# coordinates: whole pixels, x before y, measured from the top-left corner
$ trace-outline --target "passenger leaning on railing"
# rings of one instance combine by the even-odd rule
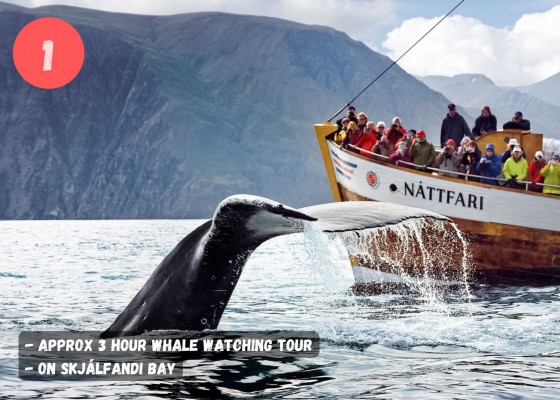
[[[434,166],[439,169],[443,171],[450,171],[448,172],[438,172],[439,175],[453,177],[458,177],[458,174],[452,172],[464,172],[464,168],[461,162],[462,158],[456,151],[456,145],[454,139],[448,139],[446,142],[444,147],[440,153],[436,156]]]
[[[342,143],[342,147],[349,150],[355,152],[359,151],[353,148],[348,146],[350,145],[355,146],[363,135],[363,131],[359,130],[355,122],[351,121],[348,125],[345,136]]]
[[[480,178],[469,176],[472,175],[479,175],[479,163],[482,155],[480,151],[476,142],[469,139],[469,138],[465,138],[462,140],[466,140],[466,147],[462,153],[462,157],[461,162],[463,165],[468,176],[468,181],[480,182]]]
[[[350,122],[349,118],[346,117],[341,120],[341,124],[338,128],[333,138],[334,142],[339,145],[343,142],[345,135],[346,137],[346,132],[349,121]]]
[[[560,186],[560,154],[556,153],[548,163],[548,165],[541,170],[540,174],[545,177],[544,182],[545,185],[553,185]],[[556,187],[544,186],[543,193],[546,193],[560,195],[560,188]]]
[[[423,130],[417,131],[416,137],[410,151],[410,154],[413,159],[413,163],[419,165],[418,169],[426,170],[427,167],[431,167],[434,162],[436,154],[434,146],[426,140],[426,134]]]
[[[523,189],[523,186],[519,185],[516,181],[524,181],[527,175],[528,165],[526,160],[522,156],[523,152],[520,146],[516,146],[513,150],[512,155],[505,163],[502,172],[504,176],[508,181],[508,185],[512,188]]]
[[[529,163],[527,180],[530,180],[532,183],[528,189],[535,192],[543,192],[543,187],[537,184],[544,182],[544,177],[539,173],[547,164],[542,151],[536,151],[534,160]]]
[[[403,133],[402,129],[399,124],[396,123],[391,125],[391,127],[386,130],[385,135],[389,140],[393,146],[396,146],[397,144],[403,137],[406,133],[406,129]]]
[[[378,154],[385,157],[389,157],[389,155],[393,153],[394,149],[394,145],[390,142],[388,136],[383,135],[381,139],[377,141],[373,148],[373,153]]]
[[[409,151],[411,143],[406,141],[400,141],[397,149],[389,156],[388,161],[389,163],[396,164],[401,161],[408,163],[412,163],[413,161]],[[411,167],[407,164],[402,164],[407,167]]]
[[[500,173],[501,163],[501,157],[494,153],[494,146],[492,143],[488,143],[485,148],[485,155],[482,156],[479,163],[478,170],[480,171],[480,175],[484,177],[493,178],[497,177]],[[496,185],[498,181],[494,179],[486,179],[482,178],[480,183],[485,183],[489,184]]]
[[[371,153],[373,148],[377,141],[377,133],[375,129],[375,123],[372,121],[368,121],[366,127],[365,132],[358,141],[356,145],[360,150],[360,154],[366,156],[371,157]],[[362,151],[362,149],[366,151]]]

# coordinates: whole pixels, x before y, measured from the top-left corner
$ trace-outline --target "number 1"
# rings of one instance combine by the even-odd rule
[[[52,40],[47,40],[43,41],[43,46],[44,56],[43,71],[51,71],[52,69],[52,63],[54,44]]]

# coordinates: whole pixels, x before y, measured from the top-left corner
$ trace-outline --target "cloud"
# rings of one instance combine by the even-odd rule
[[[556,24],[560,19],[560,6],[556,6],[545,12],[524,15],[510,28],[500,29],[486,25],[479,20],[458,15],[449,17],[398,63],[409,73],[420,76],[431,75],[451,76],[462,73],[481,73],[491,78],[497,85],[508,86],[526,85],[539,81],[559,72],[560,58],[560,30]],[[391,31],[383,43],[387,55],[393,59],[397,58],[436,23],[441,17],[431,19],[415,18],[404,21],[401,26]]]
[[[397,12],[394,0],[305,0],[245,0],[241,1],[225,0],[167,0],[163,1],[143,0],[58,0],[58,4],[117,12],[158,15],[166,15],[204,11],[217,11],[241,14],[259,15],[286,19],[306,24],[313,24],[329,26],[346,33],[355,39],[366,43],[375,49],[374,43],[381,43],[381,33],[397,21]],[[13,0],[10,2],[28,7],[35,7],[52,4],[54,0]]]
[[[523,15],[516,23],[504,28],[495,28],[476,19],[455,14],[442,23],[398,64],[413,75],[441,75],[450,76],[463,73],[482,73],[491,78],[496,84],[506,86],[524,85],[539,81],[558,72],[560,63],[560,30],[556,25],[560,18],[560,5],[543,12]],[[346,33],[354,39],[364,42],[373,49],[396,59],[438,21],[442,17],[428,18],[418,17],[406,20],[397,28],[386,34],[409,11],[411,4],[394,0],[180,0],[56,0],[60,4],[111,11],[141,14],[164,15],[204,11],[215,11],[276,17],[303,23],[329,26]],[[13,3],[30,7],[52,4],[55,0],[6,0]]]

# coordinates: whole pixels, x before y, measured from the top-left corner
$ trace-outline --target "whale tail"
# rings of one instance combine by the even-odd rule
[[[109,337],[137,334],[153,330],[195,330],[216,329],[246,262],[251,253],[266,240],[282,235],[304,231],[305,223],[314,222],[324,231],[333,233],[352,232],[395,224],[414,218],[448,219],[437,214],[418,209],[377,202],[349,202],[320,205],[297,210],[265,198],[245,195],[236,195],[228,198],[221,202],[212,219],[203,224],[188,235],[168,254],[152,274],[144,286],[102,336]]]

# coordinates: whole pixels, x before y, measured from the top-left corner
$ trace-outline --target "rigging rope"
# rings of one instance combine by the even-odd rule
[[[421,37],[409,48],[396,60],[394,61],[370,83],[352,99],[348,102],[328,120],[329,122],[337,116],[353,103],[356,99],[360,96],[379,79],[390,69],[396,64],[411,50],[442,22],[454,11],[466,0],[461,0],[458,4],[445,15],[434,25]]]

